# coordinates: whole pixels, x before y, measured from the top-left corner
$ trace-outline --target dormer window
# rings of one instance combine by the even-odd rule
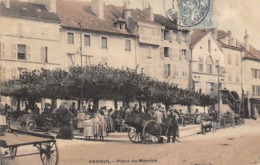
[[[122,30],[126,29],[126,21],[120,17],[120,18],[115,21],[114,22],[114,26],[117,28]]]

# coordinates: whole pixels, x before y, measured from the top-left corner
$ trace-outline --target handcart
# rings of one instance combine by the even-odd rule
[[[146,115],[142,114],[127,114],[125,123],[129,126],[128,136],[130,140],[134,143],[139,143],[143,142],[150,143],[157,143],[164,138],[162,137],[167,135],[167,128],[164,124],[160,124],[154,120],[150,117]]]
[[[40,159],[43,165],[58,165],[58,162],[59,158],[57,145],[56,140],[54,137],[49,135],[30,132],[27,132],[19,130],[10,129],[10,132],[7,132],[4,136],[0,136],[0,165],[4,165],[5,163],[4,162],[6,158],[14,158],[19,156],[23,156],[39,154],[40,155]],[[25,154],[21,154],[17,155],[18,151],[18,147],[22,147],[27,145],[32,145],[32,146],[37,148],[38,152],[37,153]]]

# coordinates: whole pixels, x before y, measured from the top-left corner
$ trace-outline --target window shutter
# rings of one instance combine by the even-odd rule
[[[168,64],[164,64],[164,76],[166,76],[167,78],[168,74]]]
[[[164,30],[161,30],[161,41],[165,40],[164,39]]]
[[[191,60],[191,53],[190,49],[187,49],[187,60]]]
[[[179,59],[181,60],[182,53],[182,49],[179,49]]]
[[[182,33],[180,31],[178,34],[178,43],[181,44],[182,37]]]
[[[17,45],[16,44],[12,44],[11,47],[11,56],[13,57],[10,57],[14,60],[18,59],[17,58]]]
[[[169,56],[172,60],[173,55],[172,54],[173,52],[171,47],[169,50]]]
[[[41,47],[40,49],[40,53],[41,61],[43,64],[45,61],[45,47]]]
[[[172,75],[171,74],[171,65],[169,64],[167,64],[168,68],[168,76]]]
[[[169,32],[169,38],[172,43],[173,40],[173,31],[171,29]]]
[[[164,48],[162,47],[160,47],[160,57],[163,58],[164,56]]]
[[[30,61],[31,57],[31,47],[29,46],[27,46],[27,60]]]
[[[0,58],[5,58],[5,45],[6,44],[2,43],[0,45]]]
[[[190,44],[190,33],[187,33],[187,37],[186,35],[187,39],[187,44]]]

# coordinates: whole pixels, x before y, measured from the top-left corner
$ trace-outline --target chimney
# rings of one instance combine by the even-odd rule
[[[6,8],[10,8],[10,0],[3,0],[3,2]]]
[[[45,5],[49,12],[55,13],[56,15],[56,0],[27,0],[31,3],[40,4]]]
[[[125,0],[124,3],[124,8],[123,13],[124,19],[126,22],[126,26],[128,29],[129,23],[129,19],[131,16],[130,5],[130,1],[129,0]]]
[[[247,50],[249,50],[249,40],[248,42],[249,38],[249,37],[247,33],[247,29],[245,30],[244,43],[244,48]]]
[[[98,18],[103,19],[104,17],[104,5],[103,0],[91,0],[91,8],[92,10]]]
[[[56,0],[49,0],[49,7],[48,5],[49,12],[55,13],[56,15]]]
[[[149,3],[149,7],[147,9],[147,14],[149,18],[150,21],[154,21],[154,16],[153,9],[150,5]]]
[[[228,30],[227,35],[230,39],[232,37],[232,33],[233,32],[229,31]]]

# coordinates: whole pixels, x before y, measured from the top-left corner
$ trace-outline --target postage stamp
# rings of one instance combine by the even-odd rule
[[[178,28],[183,29],[205,29],[214,28],[215,24],[214,19],[214,0],[164,0],[164,9],[167,16],[170,20],[177,24]]]

